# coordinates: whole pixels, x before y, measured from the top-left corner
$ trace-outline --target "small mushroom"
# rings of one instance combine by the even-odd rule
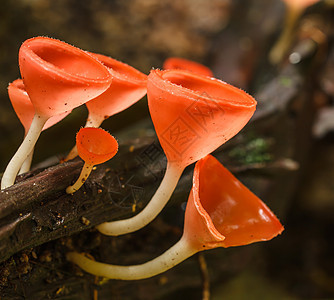
[[[15,111],[25,130],[24,136],[26,136],[28,132],[34,116],[35,112],[33,104],[32,104],[28,94],[25,89],[22,79],[18,79],[9,84],[8,89],[8,94],[12,105]],[[45,130],[54,125],[60,121],[68,115],[72,110],[66,112],[59,115],[54,116],[47,120],[43,128]],[[33,154],[33,149],[24,162],[20,170],[19,174],[29,171]]]
[[[286,11],[283,30],[280,35],[277,41],[272,48],[269,54],[269,59],[272,64],[277,64],[281,62],[284,57],[290,46],[294,36],[294,32],[297,22],[307,7],[308,7],[320,1],[318,0],[283,0],[286,7]]]
[[[163,71],[155,69],[149,74],[147,87],[149,108],[152,120],[161,145],[167,157],[167,168],[163,179],[153,198],[141,212],[132,218],[100,224],[96,228],[103,234],[115,236],[135,231],[150,223],[160,212],[169,200],[185,167],[206,156],[235,135],[244,127],[254,113],[256,106],[255,99],[243,91],[215,78],[198,75],[182,70],[167,70]]]
[[[19,52],[19,61],[20,69],[25,88],[35,109],[35,114],[29,130],[23,142],[9,163],[3,175],[1,183],[1,189],[4,189],[12,185],[18,172],[24,161],[32,150],[47,120],[53,116],[67,112],[99,95],[109,87],[112,79],[112,76],[107,68],[101,63],[85,51],[58,40],[45,37],[36,37],[26,40],[21,46]]]
[[[172,247],[160,256],[144,264],[131,266],[117,266],[94,261],[76,252],[67,253],[67,259],[76,264],[87,272],[97,276],[101,276],[112,279],[129,280],[136,280],[151,277],[166,271],[196,253],[200,251],[221,247],[241,246],[261,241],[268,241],[280,234],[284,229],[280,222],[267,206],[255,195],[249,190],[212,156],[208,155],[196,163],[193,179],[193,186],[189,196],[185,214],[184,230],[181,239]]]
[[[88,127],[80,129],[76,136],[76,144],[80,158],[85,162],[79,177],[75,183],[67,188],[66,191],[68,194],[72,194],[78,190],[85,182],[90,174],[92,170],[95,165],[103,163],[115,156],[118,150],[118,144],[115,138],[103,129],[99,128],[93,128]]]
[[[190,71],[196,74],[212,77],[213,77],[213,74],[211,70],[207,67],[197,62],[182,58],[176,57],[170,57],[164,61],[163,68],[164,70],[175,69],[185,70]]]
[[[87,102],[86,104],[89,113],[85,127],[99,127],[105,119],[126,109],[141,99],[146,94],[147,88],[147,75],[128,65],[113,58],[98,54],[90,53],[93,56],[108,68],[113,77],[112,83],[106,91],[94,99]],[[65,161],[75,158],[78,154],[75,146],[70,152],[66,158]]]

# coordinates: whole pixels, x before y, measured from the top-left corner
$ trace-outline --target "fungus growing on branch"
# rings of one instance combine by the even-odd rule
[[[72,194],[78,190],[85,182],[90,174],[92,170],[95,165],[103,163],[115,156],[118,150],[118,144],[115,138],[103,129],[99,128],[91,128],[88,127],[80,129],[76,136],[76,144],[80,158],[85,162],[79,177],[75,183],[67,188],[66,191],[68,194]]]
[[[112,83],[106,91],[94,99],[87,102],[86,104],[89,113],[85,127],[99,127],[105,119],[126,109],[141,99],[146,94],[147,88],[147,76],[134,68],[126,64],[106,56],[98,54],[90,53],[93,56],[108,68],[113,77]],[[75,146],[65,159],[66,161],[72,159],[78,155],[77,150]]]
[[[172,247],[160,256],[150,261],[140,265],[128,266],[111,265],[94,261],[76,252],[67,253],[67,259],[91,274],[112,279],[129,280],[136,280],[151,277],[166,271],[196,253],[200,251],[221,247],[241,246],[260,241],[268,241],[280,234],[284,229],[280,222],[267,206],[255,195],[249,190],[212,156],[208,155],[196,163],[193,179],[193,186],[189,196],[185,214],[184,230],[181,239]]]
[[[26,40],[21,46],[19,52],[19,61],[20,69],[25,88],[35,109],[35,114],[29,130],[23,142],[9,163],[3,175],[1,183],[1,189],[4,189],[14,184],[15,178],[24,161],[32,150],[37,140],[44,125],[49,118],[66,112],[96,97],[106,90],[111,84],[112,76],[107,68],[101,63],[85,51],[58,40],[45,37],[37,37]]]
[[[152,120],[161,145],[167,157],[167,169],[163,179],[154,196],[143,210],[133,218],[100,224],[96,228],[103,234],[115,236],[135,231],[150,223],[160,212],[169,200],[185,167],[206,156],[235,135],[244,127],[254,113],[256,106],[255,99],[243,91],[215,78],[197,75],[183,70],[152,70],[148,77],[148,83],[147,87],[149,108]]]

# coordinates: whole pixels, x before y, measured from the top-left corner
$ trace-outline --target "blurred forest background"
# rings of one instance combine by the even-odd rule
[[[252,123],[248,125],[245,133],[227,143],[222,153],[226,163],[272,208],[286,228],[283,234],[270,242],[233,249],[218,249],[204,253],[210,278],[211,299],[334,299],[334,216],[334,6],[333,1],[319,1],[305,10],[298,21],[287,53],[279,63],[271,64],[268,59],[269,53],[283,28],[287,8],[281,0],[184,0],[180,1],[156,0],[56,0],[2,0],[0,11],[0,170],[3,170],[23,138],[24,131],[11,106],[7,93],[7,84],[20,76],[17,59],[18,50],[24,39],[41,35],[60,39],[85,50],[107,55],[127,63],[148,74],[151,68],[161,68],[164,60],[171,56],[179,56],[203,63],[212,69],[216,77],[245,90],[257,99],[259,108]],[[92,276],[76,272],[65,260],[61,248],[65,246],[64,238],[23,250],[0,264],[0,299],[138,299],[202,299],[202,281],[196,256],[168,272],[155,278],[137,282],[123,282],[117,281],[99,282]],[[176,241],[182,226],[182,217],[172,220],[173,209],[181,209],[176,200],[175,205],[146,231],[117,240],[98,237],[100,246],[108,243],[115,262],[136,263],[138,258],[144,261],[159,255]],[[35,151],[34,165],[51,157],[62,158],[72,146],[77,130],[84,124],[87,113],[85,107],[80,107],[60,123],[42,134]],[[139,127],[149,119],[146,97],[127,110],[105,121],[102,127],[117,135]],[[77,239],[97,240],[95,230],[78,234]],[[141,238],[145,239],[145,247],[137,240]],[[160,232],[168,226],[167,234]]]

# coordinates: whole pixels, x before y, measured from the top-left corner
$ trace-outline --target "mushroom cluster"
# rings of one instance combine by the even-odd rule
[[[115,236],[136,231],[149,223],[159,214],[170,198],[185,168],[189,165],[204,157],[212,152],[239,132],[249,120],[255,111],[256,105],[254,98],[239,89],[217,79],[197,74],[185,70],[173,69],[163,71],[156,69],[149,72],[147,87],[148,103],[152,120],[161,145],[167,157],[167,169],[164,177],[159,187],[149,203],[140,213],[129,219],[110,222],[100,224],[97,228],[102,234]]]
[[[113,157],[118,152],[118,143],[114,137],[99,127],[105,119],[127,108],[139,100],[147,93],[149,110],[159,141],[167,158],[167,167],[163,180],[151,200],[141,212],[128,219],[104,223],[97,226],[97,230],[106,235],[116,236],[136,231],[150,223],[162,210],[172,195],[185,168],[196,162],[192,185],[185,214],[184,233],[180,241],[160,256],[144,264],[135,266],[117,266],[94,261],[79,253],[69,252],[66,258],[91,274],[115,279],[130,280],[148,278],[169,269],[199,251],[220,247],[238,246],[271,239],[283,231],[283,226],[266,205],[240,182],[218,161],[209,154],[237,134],[248,123],[256,108],[256,102],[254,98],[241,90],[213,77],[211,70],[204,65],[181,58],[166,59],[162,70],[152,69],[148,76],[128,65],[106,56],[87,52],[63,42],[48,37],[35,37],[23,42],[19,52],[19,61],[22,78],[15,81],[8,86],[9,97],[16,112],[25,129],[25,138],[4,172],[1,183],[1,189],[5,189],[14,184],[17,173],[29,170],[33,150],[41,131],[53,125],[65,117],[77,106],[86,104],[89,113],[85,127],[80,129],[76,136],[76,146],[70,151],[67,160],[79,156],[85,163],[78,179],[65,192],[72,195],[85,183],[94,165],[103,163]]]
[[[44,37],[35,37],[25,41],[19,49],[19,64],[22,77],[9,85],[8,92],[14,108],[25,129],[25,137],[21,145],[10,161],[6,168],[1,181],[1,189],[7,188],[14,184],[16,175],[29,170],[34,147],[42,130],[47,128],[58,122],[67,115],[76,107],[86,103],[89,111],[86,127],[99,127],[104,119],[127,108],[142,98],[146,93],[146,75],[123,63],[99,54],[90,53],[55,39]],[[67,158],[74,158],[77,154],[76,146]]]

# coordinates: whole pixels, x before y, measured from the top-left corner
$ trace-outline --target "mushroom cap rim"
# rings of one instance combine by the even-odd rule
[[[167,92],[173,95],[177,92],[184,95],[189,98],[195,101],[200,98],[206,101],[214,99],[218,102],[234,107],[247,108],[253,108],[255,111],[257,102],[253,97],[246,92],[223,81],[219,79],[202,75],[195,74],[189,71],[177,69],[164,70],[156,69],[152,69],[149,76],[157,78],[159,80],[151,80],[150,82],[158,88]],[[163,75],[172,72],[182,74],[187,76],[196,78],[208,82],[208,83],[213,82],[224,85],[235,92],[240,93],[243,98],[247,97],[247,102],[245,101],[240,102],[236,101],[231,102],[228,98],[218,97],[208,97],[205,93],[190,89],[174,83],[169,80],[170,79],[163,78]]]
[[[43,36],[38,36],[25,40],[22,44],[20,48],[19,52],[25,51],[27,56],[31,58],[31,60],[35,62],[43,69],[47,72],[63,78],[67,81],[84,83],[88,85],[92,83],[103,84],[107,83],[112,81],[112,75],[109,69],[105,67],[102,63],[86,51],[74,46],[60,40]],[[91,78],[84,76],[77,75],[69,73],[53,64],[43,59],[33,50],[29,44],[29,43],[36,41],[42,43],[52,43],[56,45],[60,45],[64,48],[69,52],[74,53],[80,52],[80,53],[88,58],[97,65],[102,66],[101,71],[105,73],[106,77],[99,77]]]
[[[113,76],[113,80],[117,80],[123,83],[124,84],[130,84],[132,85],[136,84],[140,86],[146,87],[147,79],[147,75],[145,74],[133,67],[128,64],[113,58],[106,55],[89,52],[87,52],[91,55],[105,66]],[[133,77],[130,77],[123,73],[121,73],[117,71],[105,64],[103,60],[109,61],[107,60],[109,60],[124,67],[128,68],[134,73],[139,76],[137,78]],[[143,77],[140,80],[139,77]]]

